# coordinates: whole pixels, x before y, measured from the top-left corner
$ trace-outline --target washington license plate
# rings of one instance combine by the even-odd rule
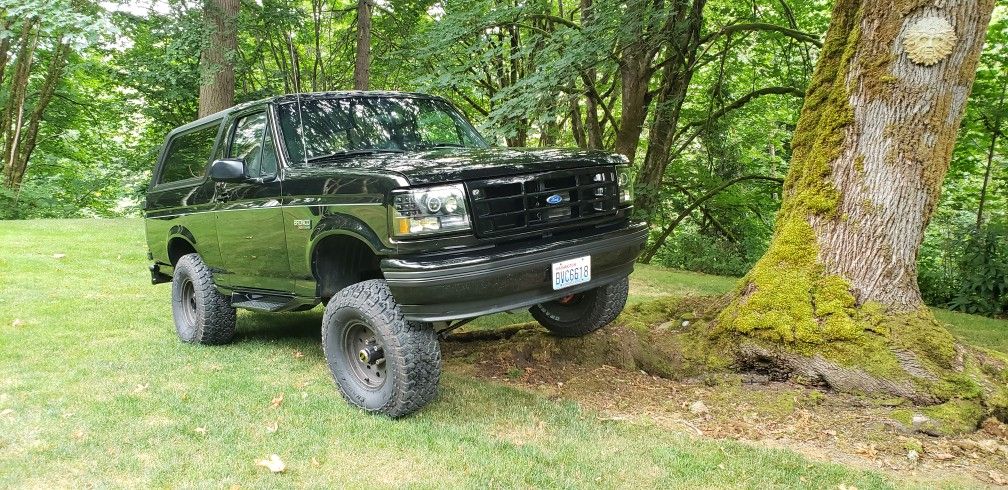
[[[591,256],[585,256],[558,262],[552,263],[552,272],[553,290],[558,290],[591,281]]]

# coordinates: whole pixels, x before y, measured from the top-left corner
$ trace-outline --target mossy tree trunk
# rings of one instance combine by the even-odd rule
[[[831,23],[793,139],[793,155],[774,235],[767,253],[744,278],[719,318],[719,332],[738,338],[743,361],[775,363],[799,375],[843,390],[898,395],[923,404],[943,403],[953,398],[982,399],[1005,395],[983,375],[970,376],[970,370],[980,370],[988,359],[971,359],[923,305],[917,283],[917,257],[925,229],[937,204],[995,0],[948,1],[938,0],[839,0],[834,7]],[[908,35],[927,46],[907,47]],[[954,34],[935,28],[950,25]]]

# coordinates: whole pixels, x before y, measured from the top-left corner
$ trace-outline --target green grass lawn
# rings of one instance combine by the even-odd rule
[[[229,487],[343,487],[353,485],[436,487],[448,486],[523,487],[767,487],[836,488],[840,483],[868,489],[895,485],[879,474],[806,460],[792,452],[693,438],[646,424],[602,420],[579,406],[446,372],[437,401],[415,416],[396,421],[366,415],[347,406],[340,398],[324,364],[319,343],[320,310],[296,314],[239,314],[239,339],[232,345],[212,348],[179,344],[172,327],[168,285],[150,286],[140,220],[0,222],[0,487]],[[643,267],[632,278],[635,302],[669,292],[676,294],[716,293],[732,286],[733,280]],[[984,322],[967,315],[942,314],[965,338],[1004,346],[1004,322]],[[287,464],[286,474],[274,475],[254,462],[276,452]],[[489,323],[519,320],[521,315],[497,315]]]

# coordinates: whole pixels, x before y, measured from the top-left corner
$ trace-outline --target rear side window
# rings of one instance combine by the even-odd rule
[[[216,140],[218,125],[211,125],[174,137],[165,155],[164,163],[158,184],[164,184],[203,176]]]

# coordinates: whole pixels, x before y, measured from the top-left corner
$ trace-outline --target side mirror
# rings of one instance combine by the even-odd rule
[[[215,160],[211,165],[210,170],[210,178],[216,182],[244,182],[248,180],[246,165],[243,159],[237,159],[228,158]]]

